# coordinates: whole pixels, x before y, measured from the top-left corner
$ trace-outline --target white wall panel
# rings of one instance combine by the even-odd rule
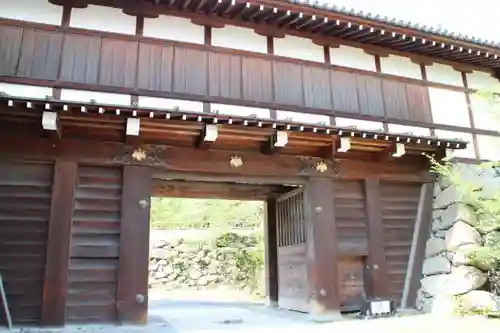
[[[399,76],[412,78],[417,79],[422,79],[420,65],[414,63],[408,58],[391,55],[388,57],[381,57],[381,71],[384,73]]]
[[[500,81],[491,76],[489,73],[480,72],[475,70],[473,73],[467,73],[467,79],[468,87],[472,89],[478,89],[476,90],[495,92],[500,92]]]
[[[63,8],[62,6],[57,6],[50,3],[46,0],[0,0],[0,17],[4,18],[27,21],[56,25],[61,25]]]
[[[410,133],[411,135],[418,136],[430,136],[430,128],[415,127],[396,124],[388,124],[388,129],[389,133],[394,133],[401,134]]]
[[[277,120],[289,120],[295,122],[313,124],[319,124],[321,123],[327,125],[329,124],[329,117],[324,115],[317,115],[304,113],[292,112],[288,111],[278,110],[277,113]]]
[[[107,104],[112,105],[118,105],[131,106],[131,96],[129,95],[118,94],[89,91],[80,90],[62,89],[61,92],[61,100],[65,101],[69,101],[89,103],[92,99],[97,103]]]
[[[267,53],[267,37],[256,34],[252,29],[230,26],[226,26],[223,28],[216,28],[212,29],[212,34],[211,41],[213,46],[223,47],[227,48],[236,49],[253,52]]]
[[[141,107],[149,108],[164,109],[168,110],[177,109],[181,111],[203,112],[203,102],[184,100],[170,99],[150,97],[140,96],[138,98],[138,105]]]
[[[465,93],[443,89],[433,88],[429,88],[429,92],[432,115],[434,123],[445,124],[457,126],[470,127],[470,121],[468,113],[468,108]]]
[[[461,72],[457,71],[450,66],[445,65],[437,63],[430,66],[426,66],[426,72],[428,81],[446,84],[462,87],[464,87]]]
[[[21,85],[4,83],[0,83],[0,91],[8,95],[13,97],[30,98],[38,98],[43,99],[47,96],[53,96],[53,89],[50,87],[24,85]]]
[[[470,158],[475,158],[475,154],[472,134],[468,133],[450,131],[440,130],[435,130],[435,134],[438,138],[445,139],[457,139],[462,140],[468,142],[467,148],[463,149],[455,150],[453,154],[455,157]]]
[[[221,114],[226,115],[233,115],[237,116],[246,117],[255,116],[259,118],[270,118],[270,110],[261,108],[245,107],[233,105],[222,104],[218,104],[212,103],[211,108],[212,111],[217,111]]]
[[[70,24],[71,27],[110,32],[135,35],[136,27],[136,17],[124,14],[122,9],[106,7],[101,6],[90,5],[86,8],[73,8],[71,13]]]
[[[500,137],[488,136],[478,135],[477,138],[480,158],[488,160],[496,160],[496,161],[500,160]]]
[[[323,47],[315,44],[309,39],[301,38],[287,35],[283,38],[274,38],[274,54],[280,56],[305,60],[313,61],[323,63],[325,62],[324,51]]]
[[[371,71],[376,71],[375,61],[375,57],[364,52],[362,49],[346,46],[341,45],[340,47],[336,48],[330,48],[330,56],[331,64],[341,66],[360,69]]]
[[[471,104],[475,127],[482,129],[500,131],[500,103],[494,101],[489,99],[471,94]]]
[[[378,122],[362,120],[346,118],[337,117],[336,116],[335,121],[337,127],[355,127],[356,129],[365,130],[370,130],[383,131],[383,124],[380,122]]]
[[[204,27],[192,23],[189,19],[171,16],[160,15],[158,18],[146,18],[144,21],[144,30],[143,32],[144,36],[170,40],[194,43],[200,44],[204,44]]]

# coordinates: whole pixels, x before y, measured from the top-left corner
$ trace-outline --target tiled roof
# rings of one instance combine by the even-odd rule
[[[307,6],[323,10],[327,10],[335,13],[348,15],[395,26],[403,28],[413,29],[438,36],[455,39],[460,41],[473,43],[478,45],[482,45],[491,47],[500,48],[500,41],[487,40],[464,34],[458,33],[439,27],[421,24],[409,21],[400,20],[396,18],[374,14],[373,13],[337,5],[323,0],[286,0],[290,3]]]

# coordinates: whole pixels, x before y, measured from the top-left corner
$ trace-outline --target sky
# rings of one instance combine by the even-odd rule
[[[423,24],[435,26],[441,26],[449,31],[465,34],[483,39],[494,40],[500,42],[500,28],[498,28],[500,7],[500,0],[418,0],[414,1],[402,0],[316,0],[319,2],[327,2],[348,8],[353,8],[360,10],[407,21],[417,22]]]

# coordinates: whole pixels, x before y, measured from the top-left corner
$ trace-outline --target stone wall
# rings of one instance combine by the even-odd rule
[[[476,218],[467,205],[459,201],[456,187],[451,185],[446,180],[442,179],[436,183],[433,207],[433,217],[431,234],[426,245],[425,260],[423,264],[421,285],[416,304],[418,310],[434,313],[454,313],[457,308],[457,301],[456,296],[460,296],[461,307],[472,310],[486,307],[496,311],[500,311],[500,300],[488,291],[487,284],[488,277],[487,272],[491,267],[486,264],[469,259],[469,254],[480,246],[488,242],[500,242],[500,230],[485,230],[480,227]],[[469,165],[459,165],[460,175],[465,181],[475,182],[483,187],[484,193],[491,193],[500,189],[500,179],[495,172],[491,171],[480,173],[477,168]]]
[[[223,286],[232,289],[246,290],[255,294],[262,294],[264,286],[262,280],[264,271],[263,260],[263,253],[255,237],[250,235],[239,235],[232,233],[226,233],[212,239],[192,239],[186,240],[182,238],[163,240],[158,240],[154,242],[150,252],[149,279],[150,287],[158,287],[166,290],[179,289],[214,289]]]

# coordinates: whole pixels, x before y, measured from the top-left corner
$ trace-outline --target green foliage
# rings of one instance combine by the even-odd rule
[[[191,199],[169,198],[155,198],[151,199],[151,225],[153,229],[184,229],[201,228],[222,229],[244,227],[252,228],[261,224],[263,219],[264,206],[262,202],[258,201],[219,200],[211,199]]]
[[[254,293],[258,292],[260,285],[260,274],[262,271],[264,263],[264,254],[263,247],[256,247],[256,245],[264,243],[262,235],[242,235],[232,232],[227,232],[217,237],[215,243],[218,248],[230,248],[237,249],[235,256],[235,269],[228,271],[232,273],[229,277],[229,282],[237,285],[243,282],[245,287]]]

